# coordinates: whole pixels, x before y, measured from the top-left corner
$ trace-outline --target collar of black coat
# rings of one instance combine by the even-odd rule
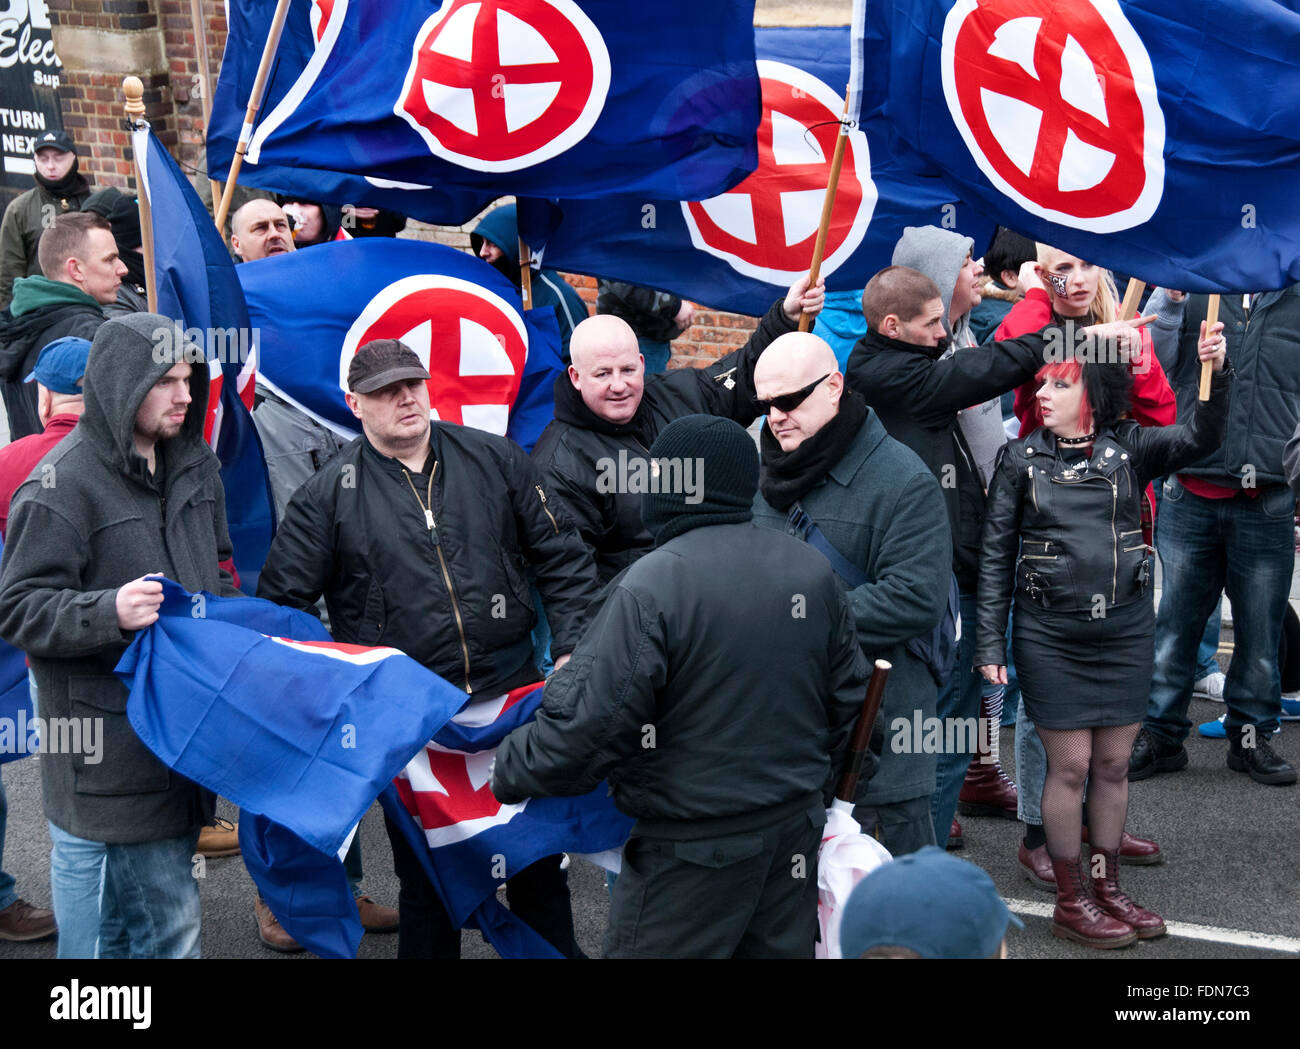
[[[888,351],[913,353],[931,360],[937,360],[948,350],[951,340],[947,335],[937,346],[926,346],[909,343],[899,339],[891,338],[869,328],[862,338],[861,343],[866,352],[873,353]]]
[[[1041,468],[1043,472],[1049,472],[1053,478],[1067,482],[1074,479],[1074,465],[1081,461],[1083,454],[1078,448],[1060,445],[1055,434],[1046,427],[1040,427],[1025,439],[1025,456],[1032,460],[1036,457],[1047,457],[1050,461],[1043,464]],[[1088,472],[1108,477],[1130,463],[1131,456],[1128,448],[1117,439],[1114,429],[1104,426],[1099,431],[1088,458]]]
[[[622,424],[614,423],[598,415],[587,406],[580,393],[573,385],[566,368],[557,375],[554,386],[555,419],[582,429],[590,430],[611,436],[629,436],[637,439],[648,446],[652,439],[650,435],[651,421],[644,390],[636,412],[630,421]]]
[[[409,471],[402,461],[378,450],[363,430],[361,437],[363,449],[381,468],[398,477]],[[421,473],[428,475],[439,456],[440,444],[438,437],[438,424],[431,423],[428,450]]]

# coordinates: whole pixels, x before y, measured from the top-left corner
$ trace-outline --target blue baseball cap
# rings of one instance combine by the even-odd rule
[[[41,351],[34,368],[24,381],[29,382],[35,381],[56,393],[80,395],[84,392],[80,383],[86,372],[87,359],[91,348],[90,340],[77,337],[64,337],[48,343]]]
[[[843,958],[856,958],[873,946],[905,947],[925,958],[992,958],[998,951],[1010,923],[1021,929],[1024,923],[1009,911],[989,876],[978,866],[950,855],[932,845],[875,869],[856,886],[844,908],[840,932]]]

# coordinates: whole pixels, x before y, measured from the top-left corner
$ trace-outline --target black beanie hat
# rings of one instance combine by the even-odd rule
[[[759,464],[757,449],[749,434],[731,419],[699,414],[682,417],[669,424],[655,439],[650,450],[654,478],[642,506],[642,519],[659,547],[692,528],[752,520],[752,506],[758,486]],[[669,491],[655,491],[662,483]]]

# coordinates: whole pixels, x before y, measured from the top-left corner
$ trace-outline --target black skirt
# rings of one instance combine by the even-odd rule
[[[1025,600],[1017,600],[1013,620],[1012,653],[1027,714],[1036,727],[1060,730],[1127,725],[1142,721],[1147,711],[1154,656],[1154,608],[1150,596],[1109,610],[1106,616],[1094,618],[1087,612],[1051,612]]]

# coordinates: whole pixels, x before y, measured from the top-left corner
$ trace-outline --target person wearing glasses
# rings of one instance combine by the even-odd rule
[[[571,515],[584,542],[593,552],[602,585],[653,548],[653,537],[641,518],[642,497],[647,491],[649,448],[664,427],[689,413],[719,415],[748,427],[759,415],[753,402],[752,372],[759,355],[775,338],[796,328],[802,313],[814,317],[823,307],[824,281],[811,288],[805,275],[792,285],[783,300],[774,303],[744,346],[703,369],[683,368],[648,376],[634,330],[620,317],[610,314],[592,316],[576,326],[570,343],[571,365],[555,382],[555,417],[533,447],[532,456],[545,475],[551,497]]]
[[[936,754],[912,728],[934,720],[938,686],[929,664],[908,642],[933,630],[946,612],[950,586],[950,532],[939,483],[916,454],[887,434],[879,414],[868,408],[860,394],[846,386],[830,345],[810,333],[787,333],[764,350],[754,370],[754,387],[768,422],[759,439],[762,463],[754,522],[802,539],[828,559],[850,604],[860,647],[869,663],[881,657],[893,665],[881,706],[886,735],[878,771],[858,798],[853,818],[897,857],[936,843],[929,805],[935,782]],[[792,594],[791,621],[798,623],[799,603]]]

